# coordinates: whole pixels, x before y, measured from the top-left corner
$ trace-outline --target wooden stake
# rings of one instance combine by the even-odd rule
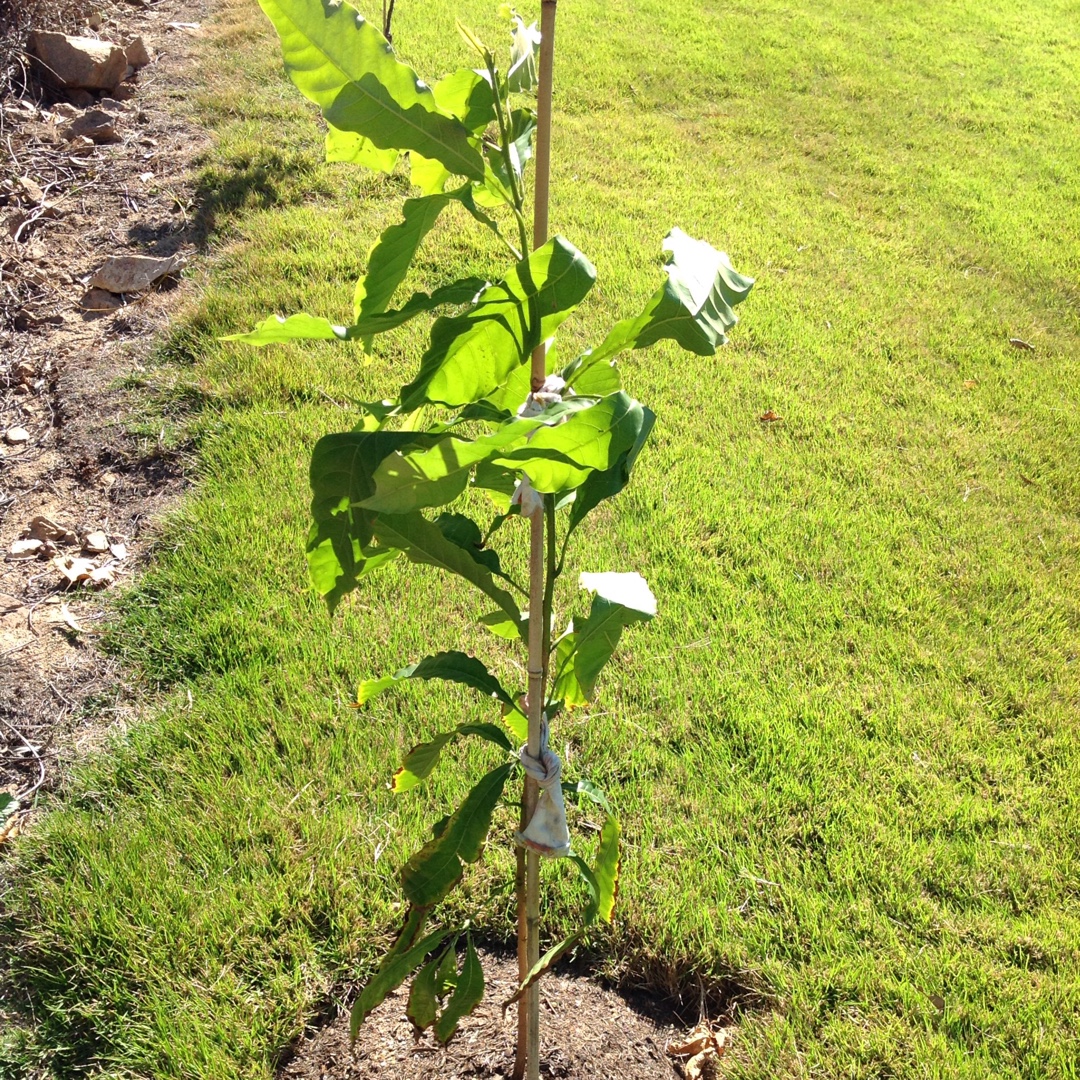
[[[539,756],[548,657],[544,655],[545,585],[545,514],[537,513],[530,521],[530,613],[528,635],[528,753],[534,757]],[[548,237],[554,38],[557,0],[542,0],[537,126],[535,150],[534,249],[544,245]],[[539,858],[535,853],[518,851],[518,947],[519,977],[522,982],[539,959]],[[519,1001],[517,1058],[513,1074],[514,1080],[539,1080],[539,986],[535,983]],[[531,385],[534,392],[541,388],[546,378],[546,348],[542,342],[531,354]],[[526,776],[522,804],[522,829],[530,822],[538,797],[538,784]]]

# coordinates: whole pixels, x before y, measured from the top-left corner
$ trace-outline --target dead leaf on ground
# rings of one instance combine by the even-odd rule
[[[1035,352],[1035,346],[1028,342],[1019,338],[1013,337],[1009,339],[1009,344],[1018,349],[1026,351]]]
[[[18,836],[21,830],[21,825],[22,815],[17,811],[9,816],[0,826],[0,843],[13,839]]]
[[[109,543],[109,550],[110,552],[116,560],[122,560],[126,558],[127,554],[126,544],[120,542]]]
[[[83,583],[96,587],[106,587],[115,581],[115,564],[111,562],[99,567],[89,558],[69,556],[55,558],[52,564],[57,568],[68,586],[74,586]]]
[[[714,1029],[708,1024],[703,1022],[693,1029],[683,1042],[671,1041],[666,1048],[666,1052],[670,1057],[688,1059],[682,1065],[682,1071],[687,1080],[698,1080],[707,1074],[711,1066],[724,1051],[728,1043],[728,1035],[724,1029]]]
[[[965,390],[971,390],[975,388],[979,385],[979,381],[976,379],[969,379],[964,381],[963,386]]]
[[[46,541],[52,541],[64,544],[78,544],[78,536],[74,531],[61,525],[44,515],[37,515],[30,522],[26,531],[28,537]]]
[[[104,587],[114,583],[116,570],[114,563],[110,562],[91,571],[88,578],[89,582],[96,587]]]
[[[83,633],[84,629],[77,621],[72,614],[67,604],[63,603],[60,608],[60,613],[62,621],[75,633]]]
[[[759,418],[760,421],[766,423],[772,423],[782,421],[783,418],[772,409],[770,408],[763,413]]]

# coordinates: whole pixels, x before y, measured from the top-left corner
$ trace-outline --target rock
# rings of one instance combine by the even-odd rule
[[[121,101],[111,97],[105,97],[98,104],[98,108],[114,116],[130,116],[137,115],[138,110],[136,106]]]
[[[41,187],[34,181],[28,177],[21,177],[16,181],[17,185],[21,188],[24,195],[34,207],[44,203],[45,196]]]
[[[79,88],[75,88],[67,90],[67,96],[69,100],[69,104],[77,110],[92,108],[95,103],[95,96],[87,90]]]
[[[127,63],[136,71],[148,65],[153,61],[142,36],[133,39],[124,49]]]
[[[118,101],[125,102],[129,101],[135,97],[136,93],[136,88],[128,83],[123,82],[111,91],[113,99]]]
[[[61,136],[69,141],[86,137],[96,144],[120,142],[115,126],[116,117],[111,113],[99,108],[94,108],[88,110],[65,125],[60,130]]]
[[[101,313],[114,311],[124,306],[119,296],[100,288],[92,288],[81,298],[80,307],[87,312]]]
[[[18,540],[13,542],[9,551],[8,559],[12,561],[36,558],[42,551],[45,543],[39,539],[31,538]]]
[[[108,538],[104,532],[100,531],[94,531],[87,535],[83,543],[83,551],[95,554],[100,554],[109,551],[110,546]]]
[[[104,18],[101,13],[96,12],[89,15],[87,19],[87,24],[91,30],[98,31],[104,24]]]
[[[91,279],[91,285],[98,289],[104,289],[117,294],[141,291],[165,276],[183,267],[182,260],[177,257],[165,258],[146,256],[114,256],[109,258]]]
[[[62,102],[54,106],[53,112],[59,117],[65,119],[70,120],[80,115],[82,110],[69,102]]]
[[[82,37],[72,37],[58,32],[34,31],[29,35],[28,50],[51,79],[65,87],[90,90],[111,89],[121,81],[128,62],[123,49],[111,42]]]
[[[25,428],[19,427],[13,427],[6,430],[4,438],[9,445],[23,445],[29,442],[30,438],[30,434]]]

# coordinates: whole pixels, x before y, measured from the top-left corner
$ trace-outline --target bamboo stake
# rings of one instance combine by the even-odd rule
[[[545,654],[544,620],[549,617],[545,609],[545,514],[537,513],[530,521],[530,612],[528,636],[528,752],[535,758],[540,752],[542,718],[548,658]],[[542,0],[537,123],[535,153],[534,248],[542,247],[548,237],[554,38],[557,0]],[[539,857],[533,852],[518,852],[518,884],[524,886],[524,905],[520,890],[518,895],[519,975],[522,982],[539,959]],[[513,1075],[515,1080],[539,1080],[540,1039],[539,1034],[539,986],[535,982],[519,1002],[517,1058]],[[541,388],[546,378],[546,348],[542,342],[534,349],[531,359],[531,385],[534,392]],[[538,797],[538,784],[526,776],[523,795],[522,814],[523,828],[531,819]]]

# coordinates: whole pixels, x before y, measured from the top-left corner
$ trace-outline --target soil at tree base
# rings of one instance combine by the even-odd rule
[[[487,985],[484,1000],[473,1014],[463,1020],[456,1035],[446,1047],[439,1046],[429,1031],[418,1038],[406,1016],[407,983],[368,1017],[354,1046],[350,1044],[348,1011],[298,1044],[293,1058],[279,1071],[280,1080],[369,1080],[392,1077],[409,1080],[504,1080],[513,1069],[517,1016],[515,1005],[503,1014],[501,1004],[515,992],[517,970],[515,957],[481,952]],[[657,1001],[625,997],[581,976],[556,971],[541,979],[541,1076],[563,1080],[672,1080],[682,1074],[665,1052],[667,1044],[686,1028]]]

